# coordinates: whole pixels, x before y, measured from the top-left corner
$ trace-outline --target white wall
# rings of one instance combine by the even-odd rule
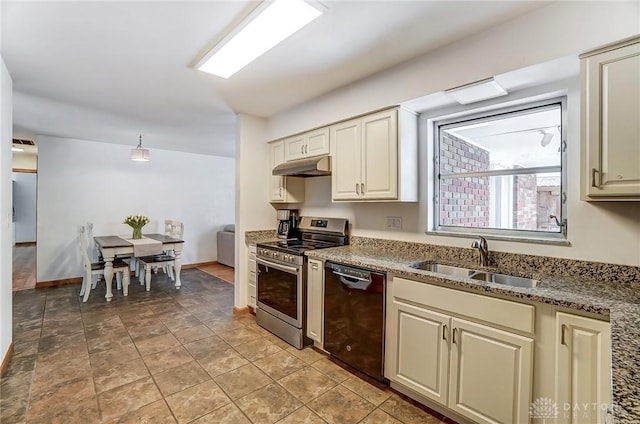
[[[640,2],[564,2],[556,3],[436,51],[273,117],[269,120],[268,135],[269,140],[412,99],[456,86],[550,60],[580,53],[595,47],[640,33]],[[563,247],[511,242],[492,242],[490,247],[495,250],[553,256],[640,266],[640,203],[587,203],[579,200],[579,89],[575,80],[565,88],[570,89],[568,149],[569,169],[569,228],[571,247]],[[454,246],[469,246],[469,239],[424,235],[427,206],[425,180],[426,141],[423,134],[419,153],[422,166],[420,204],[394,204],[366,203],[334,204],[330,202],[330,178],[307,179],[306,200],[300,213],[345,217],[353,220],[353,235],[398,239]],[[386,216],[402,216],[404,228],[402,232],[392,232],[384,230]],[[563,28],[559,33],[552,28]]]
[[[13,205],[15,216],[14,225],[15,223],[15,243],[26,242],[36,242],[36,203],[37,177],[37,173],[13,172],[12,177],[14,182],[13,201]]]
[[[12,160],[11,144],[12,134],[12,80],[2,58],[0,56],[0,364],[4,360],[12,342],[12,232],[12,211],[11,207],[12,199],[12,184],[11,180]]]
[[[342,88],[270,118],[267,127],[269,141],[374,110],[402,103],[406,101],[532,65],[590,50],[595,47],[640,33],[640,1],[626,2],[557,2],[431,52],[415,59]]]
[[[275,228],[276,224],[276,215],[275,210],[268,202],[268,190],[270,170],[269,148],[265,142],[266,120],[246,115],[239,115],[237,120],[238,126],[238,138],[236,146],[236,222],[235,287],[235,306],[240,307],[247,306],[247,267],[248,253],[244,235],[245,231]]]
[[[37,281],[41,282],[81,276],[80,259],[77,243],[77,227],[89,221],[94,223],[94,235],[131,234],[131,228],[121,222],[129,214],[145,214],[152,220],[143,228],[143,232],[164,232],[164,219],[175,219],[183,221],[185,226],[183,264],[198,263],[217,260],[216,234],[225,224],[234,223],[235,159],[152,149],[150,162],[134,162],[129,159],[131,147],[90,141],[39,136],[38,158],[38,208]]]

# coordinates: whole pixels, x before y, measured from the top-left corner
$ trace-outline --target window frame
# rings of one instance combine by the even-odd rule
[[[433,196],[429,205],[433,208],[431,225],[428,223],[427,234],[468,237],[477,236],[483,236],[491,239],[558,244],[566,244],[568,239],[567,210],[567,125],[567,95],[561,95],[542,100],[523,101],[511,106],[498,105],[484,111],[465,114],[457,114],[452,118],[435,119],[433,123],[432,156],[433,171],[431,177],[434,181],[431,185]],[[530,112],[533,109],[549,107],[559,106],[561,115],[560,124],[561,143],[560,178],[560,221],[563,225],[558,232],[549,232],[530,230],[453,226],[440,224],[440,130],[457,124],[466,123],[478,123],[495,120],[497,116],[506,115],[513,116]],[[479,176],[516,175],[525,173],[533,170],[536,175],[545,168],[557,170],[558,166],[521,168],[478,172],[469,172],[470,176]]]

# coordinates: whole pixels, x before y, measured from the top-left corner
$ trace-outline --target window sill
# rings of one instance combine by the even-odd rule
[[[481,236],[488,240],[494,240],[516,242],[522,243],[541,244],[560,246],[571,246],[571,243],[567,239],[559,238],[527,237],[529,236],[519,237],[504,235],[500,235],[485,233],[466,233],[450,232],[439,230],[433,230],[431,231],[426,231],[425,234],[430,235],[466,238],[473,238]]]

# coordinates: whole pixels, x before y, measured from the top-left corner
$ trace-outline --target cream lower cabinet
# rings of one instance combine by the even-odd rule
[[[247,297],[247,304],[255,310],[256,306],[257,282],[256,245],[250,245],[247,263],[248,292]]]
[[[404,109],[391,109],[330,126],[330,138],[332,157],[332,200],[337,201],[417,201],[417,117]]]
[[[428,398],[444,405],[448,404],[450,334],[451,322],[451,316],[430,310],[422,306],[416,306],[395,300],[391,308],[394,312],[395,336],[392,340],[388,340],[388,344],[392,344],[396,354],[391,373],[387,378],[398,382]]]
[[[640,36],[632,39],[588,53],[581,55],[581,68],[582,88],[581,96],[582,179],[582,200],[640,200]]]
[[[449,408],[466,417],[480,423],[528,423],[531,391],[533,363],[533,339],[484,325],[460,319],[453,318],[452,322],[449,400]]]
[[[556,392],[555,400],[557,404],[559,413],[556,423],[604,423],[608,420],[606,416],[611,408],[611,369],[610,327],[608,322],[578,316],[561,312],[556,312],[556,340],[555,344],[556,356],[555,386]]]
[[[531,398],[534,342],[533,338],[472,321],[469,317],[477,316],[478,320],[509,326],[525,332],[533,332],[533,306],[515,303],[398,278],[394,278],[387,294],[387,322],[385,375],[396,389],[406,388],[424,398],[433,401],[470,420],[481,423],[528,423]]]
[[[285,162],[285,146],[282,140],[269,143],[270,158],[269,183],[269,201],[272,203],[297,203],[304,202],[305,192],[304,180],[302,178],[278,176],[271,175],[271,170],[278,165]]]
[[[310,259],[308,260],[307,278],[307,336],[314,341],[314,345],[321,348],[323,344],[323,311],[324,289],[324,270],[322,261]]]

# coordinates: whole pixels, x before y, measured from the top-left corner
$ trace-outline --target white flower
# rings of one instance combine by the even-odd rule
[[[128,225],[134,228],[140,228],[150,222],[149,218],[143,215],[129,215],[124,219],[123,223]]]

